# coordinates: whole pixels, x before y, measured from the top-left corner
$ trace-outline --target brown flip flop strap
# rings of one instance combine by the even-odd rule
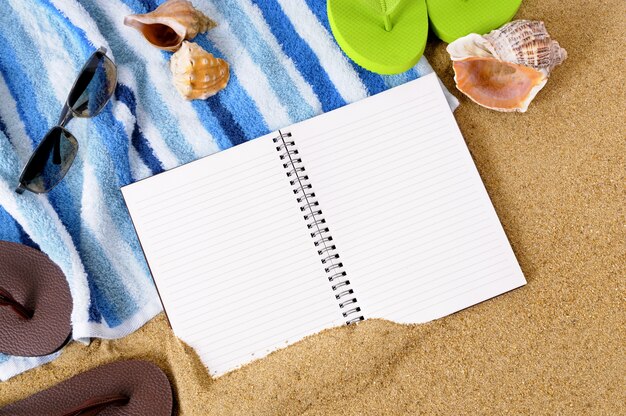
[[[33,312],[28,309],[17,301],[13,297],[8,291],[0,287],[0,306],[9,306],[20,316],[25,319],[31,319],[33,316]]]
[[[103,396],[87,400],[73,409],[66,412],[63,416],[95,416],[109,406],[119,406],[127,404],[130,400],[129,397],[122,395],[112,395],[110,396]]]

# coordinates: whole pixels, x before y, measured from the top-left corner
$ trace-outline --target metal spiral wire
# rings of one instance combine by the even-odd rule
[[[340,257],[332,237],[330,229],[327,225],[312,185],[307,174],[295,142],[292,138],[291,133],[279,131],[279,136],[273,139],[289,180],[290,185],[294,187],[293,191],[307,225],[330,284],[342,314],[348,325],[364,320],[361,311]]]

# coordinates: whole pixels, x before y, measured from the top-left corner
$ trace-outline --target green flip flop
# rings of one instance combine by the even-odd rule
[[[430,24],[433,31],[441,40],[450,43],[461,37],[474,33],[482,35],[502,26],[513,19],[521,4],[521,0],[426,0]]]
[[[365,69],[382,74],[394,74],[407,71],[417,63],[424,51],[428,34],[428,20],[425,0],[327,0],[327,12],[332,32],[339,45],[350,58]]]

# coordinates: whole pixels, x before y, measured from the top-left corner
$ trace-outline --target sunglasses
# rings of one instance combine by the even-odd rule
[[[20,195],[26,190],[37,194],[49,192],[61,181],[71,166],[78,151],[78,140],[64,127],[73,117],[87,118],[94,117],[102,111],[112,96],[117,84],[117,69],[115,65],[106,55],[106,49],[102,47],[93,53],[81,70],[68,96],[57,125],[50,129],[34,151],[21,174],[18,185],[15,191]]]

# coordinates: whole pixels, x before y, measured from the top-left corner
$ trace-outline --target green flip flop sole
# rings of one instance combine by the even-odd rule
[[[426,0],[431,27],[434,33],[442,40],[449,43],[470,33],[485,34],[499,27],[512,20],[521,4],[521,0]]]
[[[327,0],[327,12],[332,32],[339,45],[349,58],[367,70],[382,74],[395,74],[409,70],[418,62],[424,51],[428,34],[428,20],[425,0]]]

